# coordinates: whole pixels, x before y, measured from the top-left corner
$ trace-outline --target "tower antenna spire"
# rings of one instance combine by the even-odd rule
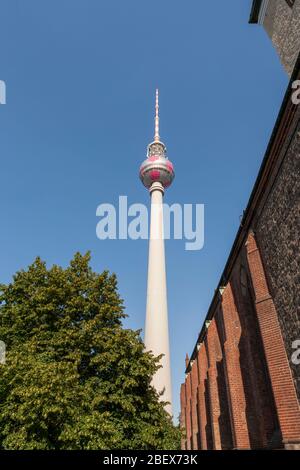
[[[160,141],[159,128],[159,91],[160,90],[156,89],[156,97],[155,112],[155,131],[154,140],[155,142],[159,142]]]

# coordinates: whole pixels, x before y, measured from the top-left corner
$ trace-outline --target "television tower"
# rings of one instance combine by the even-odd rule
[[[167,412],[172,416],[172,397],[169,343],[168,320],[167,296],[163,216],[163,197],[165,189],[170,186],[175,176],[173,166],[166,156],[166,147],[160,139],[159,130],[159,103],[158,90],[156,90],[155,123],[155,130],[154,141],[148,145],[147,154],[147,158],[142,164],[140,168],[140,178],[145,187],[149,189],[151,201],[150,236],[149,243],[148,273],[146,313],[145,336],[145,346],[147,351],[152,351],[155,356],[163,354],[160,362],[161,368],[154,374],[152,384],[158,393],[163,392],[161,400],[169,403],[166,407]]]

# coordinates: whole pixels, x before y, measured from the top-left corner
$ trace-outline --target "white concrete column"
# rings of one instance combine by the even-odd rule
[[[164,391],[161,400],[171,402],[166,407],[167,412],[172,416],[172,395],[169,344],[168,317],[166,276],[164,238],[163,215],[163,199],[164,189],[161,183],[155,181],[150,187],[151,201],[150,236],[149,245],[148,274],[146,315],[145,338],[145,342],[146,350],[152,351],[155,356],[163,354],[161,361],[162,368],[159,369],[154,376],[152,384],[158,392]]]

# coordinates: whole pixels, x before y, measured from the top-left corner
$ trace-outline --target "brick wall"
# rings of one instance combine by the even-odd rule
[[[277,448],[281,446],[281,436],[270,380],[268,369],[264,352],[263,343],[259,328],[259,324],[255,307],[255,295],[252,284],[251,274],[247,260],[246,250],[244,247],[233,269],[232,278],[233,294],[237,308],[238,315],[241,328],[241,335],[239,343],[240,363],[246,402],[246,416],[250,445],[251,448]]]
[[[247,262],[246,248],[245,247],[233,271],[231,279],[221,292],[219,301],[211,321],[206,323],[206,332],[202,342],[198,345],[196,357],[189,364],[189,370],[181,390],[181,425],[185,430],[186,436],[182,444],[183,449],[218,449],[282,448],[283,442],[261,335],[255,305],[255,295]]]
[[[299,188],[300,174],[300,126],[299,121],[296,130],[294,129],[290,139],[288,148],[284,149],[285,157],[266,203],[263,207],[255,229],[269,283],[270,289],[276,308],[288,356],[290,360],[293,351],[292,346],[293,341],[300,338],[300,277],[299,273],[300,259],[299,241],[300,225],[300,192]],[[295,365],[290,361],[299,400],[300,400],[300,366]]]
[[[254,233],[250,232],[232,271],[230,280],[220,291],[219,301],[210,321],[206,322],[205,333],[198,347],[196,356],[190,361],[185,383],[182,387],[181,396],[181,425],[186,429],[186,436],[182,444],[182,449],[266,449],[298,446],[300,442],[300,415],[299,406],[275,304],[269,290],[261,255]]]
[[[247,257],[255,299],[255,309],[264,350],[264,354],[268,370],[282,438],[282,442],[286,448],[300,448],[300,413],[299,404],[287,355],[278,316],[273,299],[270,293],[265,270],[263,265],[261,253],[254,233],[250,230],[246,243]]]

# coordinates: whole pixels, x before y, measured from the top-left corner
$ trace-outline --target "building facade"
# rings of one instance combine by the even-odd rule
[[[250,23],[257,23],[263,26],[274,45],[280,58],[282,64],[289,75],[291,75],[297,59],[300,48],[300,0],[254,0],[250,17]]]
[[[300,80],[300,56],[298,56],[270,141],[232,249],[191,356],[186,358],[186,378],[181,387],[181,426],[185,433],[182,443],[182,449],[300,449],[300,361],[295,359],[295,346],[300,344],[300,124],[300,105],[293,104],[292,97],[294,80]],[[294,8],[300,2],[289,2]],[[280,5],[285,2],[281,1],[271,3]],[[254,2],[262,7],[263,2]]]

